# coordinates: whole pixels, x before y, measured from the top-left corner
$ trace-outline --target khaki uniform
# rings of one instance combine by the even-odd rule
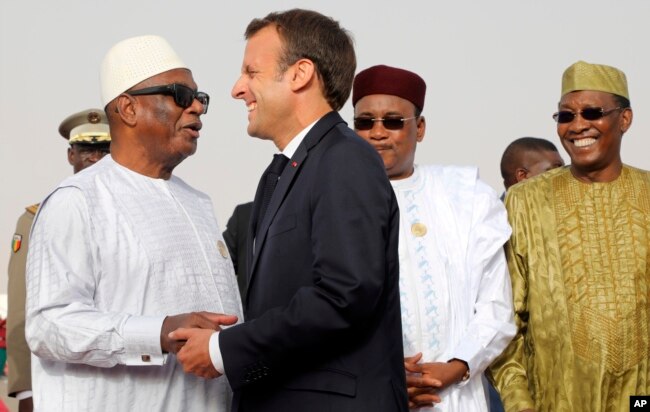
[[[7,328],[8,393],[9,396],[14,396],[19,392],[31,390],[31,354],[25,339],[25,330],[26,262],[28,247],[29,233],[39,204],[28,207],[18,221],[12,245],[20,241],[19,247],[12,247],[8,271],[8,305]]]

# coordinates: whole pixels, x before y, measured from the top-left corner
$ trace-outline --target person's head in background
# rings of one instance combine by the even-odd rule
[[[59,134],[68,141],[70,146],[67,152],[69,164],[73,166],[73,172],[76,173],[94,164],[110,152],[110,148],[111,138],[107,119],[103,110],[99,109],[87,109],[69,116],[63,120],[59,127]]]
[[[511,186],[522,181],[552,169],[559,167],[564,166],[564,162],[558,151],[557,147],[549,141],[541,138],[531,137],[523,137],[515,140],[507,146],[502,156],[500,166],[501,173],[506,190]]]

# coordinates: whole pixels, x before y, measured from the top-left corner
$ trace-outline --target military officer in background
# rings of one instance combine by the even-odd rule
[[[31,363],[30,359],[31,355],[25,339],[25,298],[26,294],[25,273],[29,234],[39,204],[28,206],[18,221],[15,233],[12,240],[12,249],[9,263],[8,276],[7,354],[8,370],[8,395],[19,400],[19,412],[32,410]],[[76,173],[92,165],[110,152],[110,136],[108,123],[103,109],[88,109],[67,117],[60,125],[59,132],[70,143],[67,153],[68,161]]]

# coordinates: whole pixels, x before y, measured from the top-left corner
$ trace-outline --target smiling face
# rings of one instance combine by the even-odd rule
[[[372,144],[381,156],[389,179],[394,180],[407,178],[413,173],[415,152],[417,143],[423,141],[425,130],[425,118],[421,116],[414,119],[405,120],[402,129],[396,130],[387,130],[381,121],[374,122],[372,129],[368,130],[355,130],[362,138]],[[405,119],[414,117],[416,109],[413,103],[398,96],[376,94],[378,95],[368,95],[357,101],[354,109],[355,117],[382,118],[392,117]]]
[[[569,123],[557,123],[557,130],[563,146],[571,158],[571,170],[574,176],[580,180],[587,182],[607,182],[616,179],[622,170],[622,163],[620,155],[622,137],[632,123],[632,110],[628,108],[612,111],[599,119],[590,121],[585,119],[577,113],[586,108],[603,108],[606,112],[618,107],[616,100],[612,94],[598,91],[577,91],[565,94],[559,104],[559,111],[569,111],[576,114],[575,118]]]
[[[274,25],[270,25],[256,32],[247,42],[240,76],[233,87],[231,94],[233,98],[243,100],[247,106],[249,123],[247,130],[250,136],[277,141],[283,138],[284,134],[291,133],[286,125],[288,119],[290,119],[293,108],[291,104],[291,89],[284,73],[279,73],[279,61],[282,51],[282,42]]]

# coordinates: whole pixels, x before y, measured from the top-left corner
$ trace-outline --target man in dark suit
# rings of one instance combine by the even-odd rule
[[[295,9],[251,21],[246,31],[247,44],[241,74],[232,91],[233,97],[244,100],[249,112],[249,135],[272,141],[287,159],[274,176],[270,174],[277,161],[265,172],[255,197],[248,248],[250,266],[245,323],[217,332],[200,329],[179,329],[170,336],[187,342],[177,356],[186,371],[213,378],[224,372],[234,392],[233,411],[355,411],[407,411],[398,286],[398,207],[380,157],[373,148],[353,133],[337,113],[349,96],[356,64],[351,37],[335,21],[316,12]],[[267,188],[269,182],[277,185],[271,195]]]
[[[226,229],[223,233],[223,238],[227,245],[237,278],[238,286],[242,300],[244,303],[247,284],[247,266],[246,261],[247,259],[246,246],[248,238],[248,231],[253,204],[253,202],[246,203],[237,205],[227,223]]]

